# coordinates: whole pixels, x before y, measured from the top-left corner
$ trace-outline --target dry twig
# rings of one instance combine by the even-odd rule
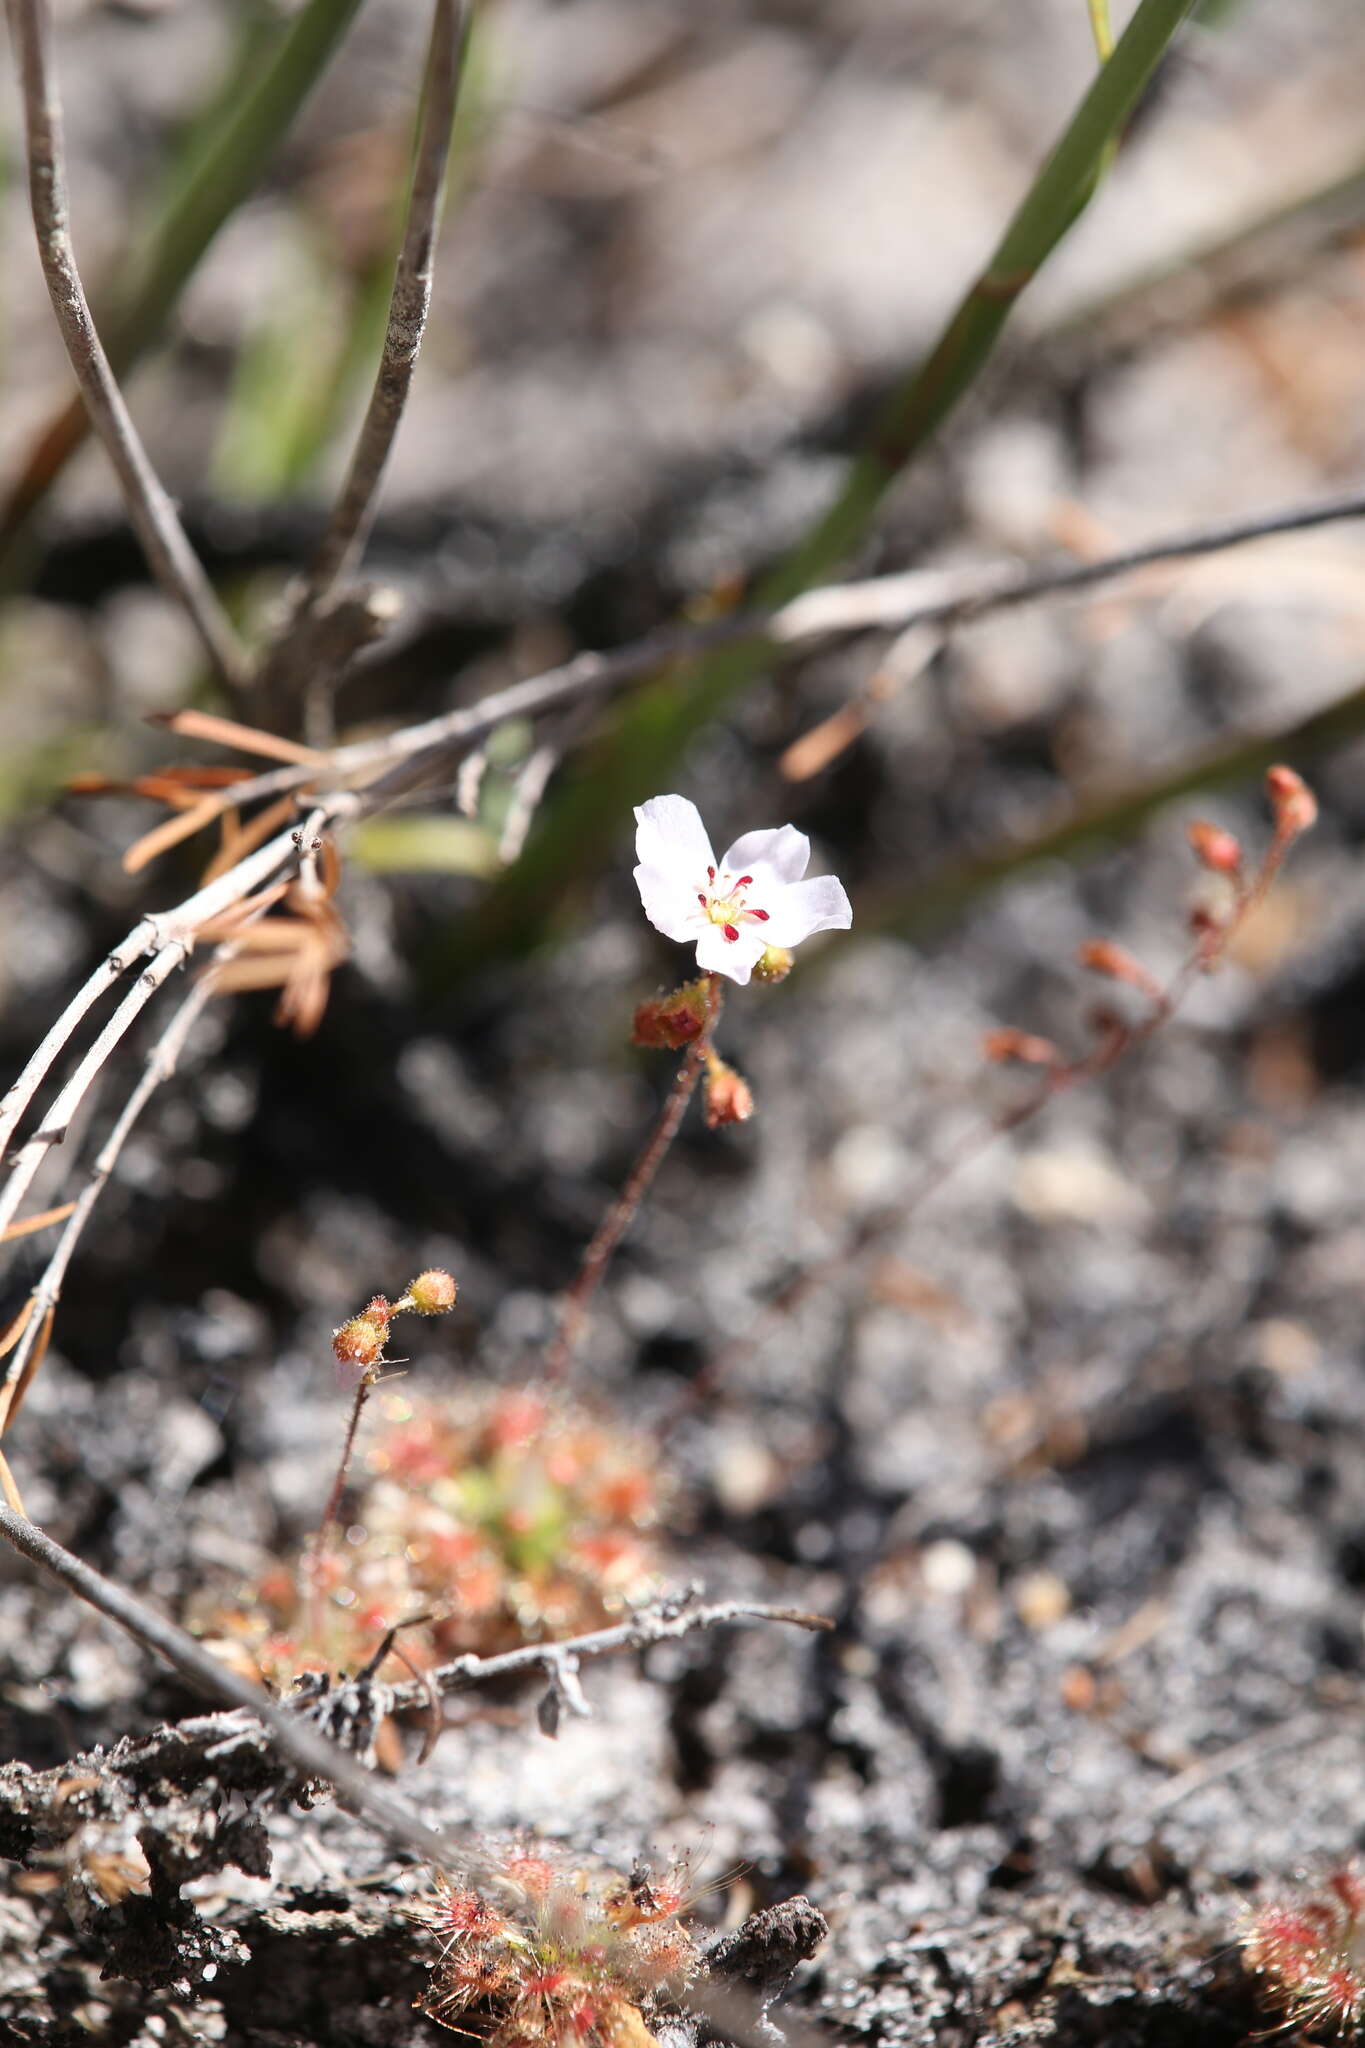
[[[435,244],[467,31],[467,0],[435,0],[409,205],[390,304],[386,335],[376,381],[344,484],[307,578],[306,601],[310,607],[355,568],[373,520],[380,483],[409,394],[430,306]]]
[[[170,1665],[198,1691],[238,1711],[195,1723],[195,1738],[211,1751],[251,1737],[251,1720],[260,1725],[272,1745],[303,1778],[329,1782],[342,1806],[384,1836],[393,1847],[443,1868],[457,1867],[475,1875],[495,1872],[498,1862],[466,1837],[458,1843],[429,1826],[407,1801],[381,1787],[355,1757],[316,1726],[372,1725],[376,1716],[400,1706],[424,1706],[427,1697],[421,1685],[384,1687],[365,1680],[371,1698],[349,1703],[346,1686],[321,1685],[292,1705],[283,1705],[209,1653],[194,1637],[70,1553],[13,1508],[0,1503],[0,1539]],[[821,1630],[829,1625],[822,1618],[756,1603],[726,1602],[703,1607],[691,1591],[612,1628],[556,1645],[534,1645],[486,1659],[462,1659],[431,1676],[446,1692],[524,1668],[643,1647],[703,1628],[773,1620]]]
[[[333,695],[340,677],[357,652],[393,621],[398,605],[390,592],[345,588],[357,566],[374,520],[381,481],[408,399],[430,307],[435,248],[468,27],[468,0],[434,0],[410,191],[382,352],[369,405],[328,526],[261,674],[257,689],[267,699],[287,679],[302,678],[305,725],[312,739],[331,733]]]

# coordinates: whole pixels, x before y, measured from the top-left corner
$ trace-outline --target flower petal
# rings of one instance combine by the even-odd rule
[[[634,876],[641,898],[646,917],[665,936],[677,942],[689,942],[695,938],[699,909],[696,890],[675,867],[666,870],[641,864],[634,869]]]
[[[727,940],[721,927],[711,923],[697,941],[697,964],[702,971],[722,974],[742,986],[748,984],[754,966],[767,947],[766,927],[741,926],[737,940]]]
[[[710,842],[696,806],[680,795],[672,794],[652,798],[634,811],[637,823],[636,848],[637,860],[644,866],[685,876],[692,890],[705,883],[707,868],[716,864]]]
[[[852,911],[846,892],[835,877],[823,876],[794,883],[781,891],[769,904],[769,920],[763,928],[768,944],[785,947],[797,945],[814,932],[824,929],[848,929],[852,922]]]
[[[734,842],[725,855],[722,867],[732,875],[755,871],[760,867],[766,868],[780,883],[795,883],[804,875],[810,858],[810,840],[794,826],[788,824],[777,828],[752,831]]]

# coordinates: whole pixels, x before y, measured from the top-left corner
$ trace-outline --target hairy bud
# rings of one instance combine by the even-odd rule
[[[1197,860],[1211,872],[1235,877],[1242,871],[1243,853],[1240,843],[1232,833],[1201,819],[1187,826],[1187,837]]]
[[[425,1316],[433,1316],[446,1313],[455,1305],[458,1295],[457,1285],[450,1274],[440,1269],[432,1269],[423,1272],[410,1282],[395,1309],[408,1309]]]
[[[710,1009],[711,994],[708,982],[699,980],[683,985],[665,996],[640,1004],[635,1011],[633,1041],[637,1046],[678,1050],[700,1038],[706,1027]]]
[[[987,1034],[983,1042],[983,1056],[992,1063],[1018,1062],[1022,1064],[1053,1067],[1063,1063],[1059,1048],[1051,1040],[1011,1027],[1002,1027]]]
[[[336,1329],[333,1336],[333,1352],[339,1364],[367,1371],[379,1363],[389,1334],[388,1302],[378,1296],[369,1309]],[[382,1313],[377,1306],[382,1302]]]
[[[749,1120],[754,1110],[754,1098],[748,1085],[736,1071],[718,1058],[713,1058],[708,1067],[704,1085],[704,1114],[707,1127],[713,1129],[722,1125]]]
[[[771,944],[760,957],[753,969],[753,978],[767,984],[773,985],[781,982],[790,974],[793,964],[793,956],[789,949]]]
[[[1134,987],[1155,1000],[1162,1000],[1162,991],[1149,971],[1126,950],[1111,940],[1098,938],[1084,942],[1078,950],[1078,963],[1093,972]]]
[[[1279,837],[1286,839],[1296,837],[1311,828],[1318,818],[1318,806],[1315,796],[1301,777],[1286,765],[1274,765],[1266,773],[1265,784]]]

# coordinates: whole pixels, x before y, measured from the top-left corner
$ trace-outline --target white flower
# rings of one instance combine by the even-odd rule
[[[810,855],[809,839],[791,825],[744,834],[717,862],[696,806],[681,796],[664,794],[637,808],[636,879],[647,918],[661,933],[680,943],[696,943],[698,967],[746,985],[758,960],[769,947],[791,948],[820,929],[850,927],[853,913],[842,885],[833,876],[803,879]]]

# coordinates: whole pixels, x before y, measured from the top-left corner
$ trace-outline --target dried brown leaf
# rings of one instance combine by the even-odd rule
[[[190,808],[167,820],[135,842],[125,853],[121,865],[126,873],[135,873],[161,854],[193,835],[220,815],[226,806],[223,796],[214,795],[201,798]]]
[[[31,1294],[0,1335],[0,1358],[5,1357],[15,1347],[22,1337],[36,1305],[36,1296]],[[4,1422],[0,1415],[0,1434],[3,1434]]]
[[[263,730],[198,710],[188,709],[166,714],[153,714],[149,721],[183,736],[232,747],[266,758],[293,765],[326,766],[327,756],[311,748]]]
[[[77,1206],[74,1200],[15,1222],[0,1234],[0,1243],[4,1243],[36,1232],[55,1223],[65,1220]]]
[[[55,1305],[48,1307],[36,1340],[17,1380],[10,1387],[0,1434],[6,1433],[18,1416],[24,1398],[47,1352],[54,1324],[56,1310]]]
[[[0,1489],[11,1511],[25,1519],[29,1519],[10,1467],[2,1452],[0,1452]]]

